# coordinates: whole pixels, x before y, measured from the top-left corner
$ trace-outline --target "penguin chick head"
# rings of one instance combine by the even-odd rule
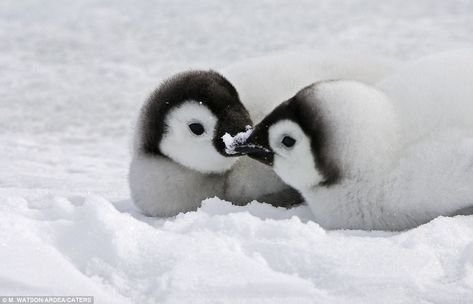
[[[376,89],[360,82],[344,80],[318,82],[299,91],[295,96],[279,105],[257,125],[245,144],[235,149],[240,153],[244,153],[253,158],[273,167],[275,171],[286,183],[299,190],[336,184],[345,178],[356,178],[364,174],[385,169],[385,158],[392,155],[397,146],[397,126],[391,104],[383,93]]]
[[[241,102],[237,92],[230,82],[215,71],[187,71],[176,75],[163,82],[161,86],[154,92],[145,104],[141,114],[138,143],[140,150],[146,154],[164,156],[188,168],[204,173],[220,173],[229,169],[236,162],[235,154],[227,154],[222,136],[227,133],[234,135],[247,129],[252,124],[249,114]]]

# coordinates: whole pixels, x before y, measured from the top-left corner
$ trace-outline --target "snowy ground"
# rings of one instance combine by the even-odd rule
[[[473,3],[469,1],[362,1],[358,0],[282,1],[206,1],[106,1],[2,0],[0,7],[0,295],[43,294],[95,295],[96,303],[216,302],[292,303],[473,303],[473,217],[440,218],[413,230],[398,234],[377,232],[325,231],[312,221],[304,206],[289,211],[255,203],[246,207],[236,207],[216,199],[206,200],[201,210],[162,220],[142,217],[130,204],[126,178],[129,155],[128,143],[131,121],[141,103],[162,77],[189,67],[222,67],[248,58],[285,50],[310,49],[374,51],[407,59],[438,51],[473,45]]]

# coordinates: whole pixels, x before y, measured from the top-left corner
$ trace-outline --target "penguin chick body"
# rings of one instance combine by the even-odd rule
[[[299,89],[317,81],[329,79],[351,79],[374,83],[391,74],[401,63],[397,60],[387,57],[350,54],[331,54],[319,52],[298,52],[294,53],[287,53],[252,59],[226,68],[220,71],[238,90],[241,101],[249,112],[253,122],[257,124],[279,104],[281,100],[285,100],[294,95]],[[282,181],[272,169],[250,158],[241,157],[227,174],[225,186],[225,199],[238,204],[244,204],[254,200],[284,207],[299,203],[303,200],[297,191]]]
[[[467,50],[436,55],[408,65],[375,87],[355,81],[323,81],[307,87],[279,106],[259,123],[245,144],[236,150],[272,167],[285,182],[300,191],[313,212],[315,220],[326,229],[401,230],[415,227],[441,215],[451,215],[473,207],[473,79],[473,69],[464,68],[473,65],[473,51]]]

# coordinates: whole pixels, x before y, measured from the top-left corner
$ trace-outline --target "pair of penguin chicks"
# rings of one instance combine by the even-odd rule
[[[257,114],[248,111],[234,86],[224,76],[212,71],[192,71],[179,74],[165,81],[151,96],[143,107],[136,130],[134,155],[130,167],[129,180],[132,197],[136,205],[151,216],[172,216],[178,213],[197,209],[204,198],[216,196],[238,203],[246,203],[254,199],[276,205],[287,206],[305,201],[313,212],[314,220],[327,229],[403,230],[422,224],[437,216],[459,214],[473,206],[473,77],[473,69],[467,70],[465,66],[473,66],[473,50],[464,50],[436,55],[407,64],[381,77],[367,77],[373,85],[353,80],[331,80],[320,72],[316,82],[305,87],[285,101],[272,101],[276,106],[252,130],[248,138],[229,149],[222,138],[247,132]],[[349,72],[344,61],[342,67],[337,67],[334,77],[367,79]],[[323,60],[323,70],[335,70]],[[361,66],[360,74],[367,73]]]

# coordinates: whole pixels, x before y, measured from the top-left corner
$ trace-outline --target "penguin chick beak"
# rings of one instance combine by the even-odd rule
[[[247,125],[244,132],[240,132],[233,136],[228,133],[225,133],[221,138],[223,142],[225,145],[225,150],[226,156],[230,157],[235,156],[241,156],[245,153],[243,153],[237,150],[237,148],[245,143],[247,139],[251,134],[253,130],[252,126],[251,125]]]
[[[269,153],[271,152],[267,149],[263,147],[251,144],[243,144],[236,147],[235,148],[235,152],[239,153],[240,154],[252,156],[250,155],[264,155]]]
[[[244,143],[253,131],[252,122],[246,109],[242,108],[235,110],[230,110],[226,112],[224,117],[220,118],[217,126],[216,135],[214,138],[214,144],[220,154],[226,157],[237,157],[243,155],[233,149],[238,145]]]
[[[239,154],[246,155],[260,162],[269,166],[272,166],[274,157],[274,152],[270,149],[261,144],[259,140],[258,141],[258,136],[253,136],[256,134],[252,134],[244,143],[240,144],[235,147],[235,151]]]

